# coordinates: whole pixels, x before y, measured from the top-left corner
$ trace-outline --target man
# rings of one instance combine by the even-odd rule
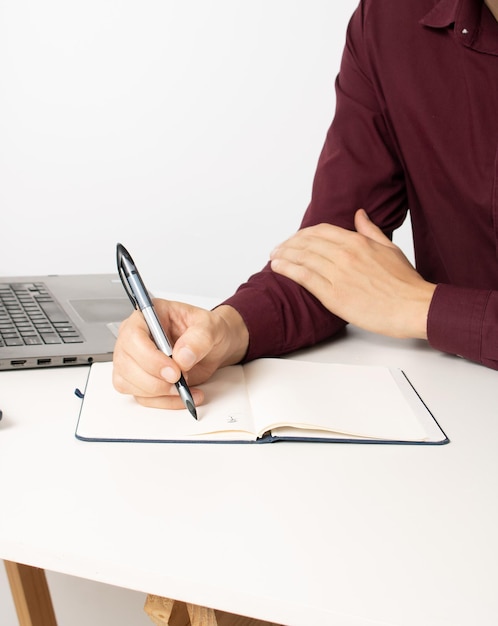
[[[350,23],[336,90],[336,113],[318,163],[311,200],[298,233],[272,251],[269,265],[253,277],[213,313],[178,303],[157,302],[158,313],[175,343],[172,361],[154,348],[140,314],[132,315],[122,326],[114,357],[114,384],[119,391],[133,394],[143,404],[173,408],[183,406],[172,385],[184,370],[192,386],[204,381],[220,366],[263,356],[281,354],[322,341],[350,322],[370,331],[392,336],[427,339],[433,347],[498,369],[498,0],[362,0]],[[408,209],[411,215],[417,271],[390,239],[392,232],[403,223]],[[197,405],[204,400],[200,389],[192,389]]]

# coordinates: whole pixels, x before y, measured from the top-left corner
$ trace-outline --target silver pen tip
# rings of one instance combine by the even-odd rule
[[[195,419],[197,419],[197,414],[195,406],[190,391],[187,386],[182,376],[180,380],[180,384],[178,384],[178,391],[184,405]]]
[[[195,407],[193,403],[189,400],[186,401],[186,406],[191,415],[197,420],[197,412]]]

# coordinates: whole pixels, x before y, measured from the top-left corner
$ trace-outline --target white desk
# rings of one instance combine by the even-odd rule
[[[498,624],[498,489],[498,418],[496,406],[497,372],[431,350],[424,343],[390,340],[351,329],[346,335],[309,353],[314,359],[402,366],[452,441],[443,447],[333,444],[213,445],[84,443],[73,438],[80,402],[72,390],[85,384],[87,368],[0,373],[0,398],[5,419],[0,423],[0,558],[289,625],[336,624],[343,626],[395,625],[400,626],[462,626]]]

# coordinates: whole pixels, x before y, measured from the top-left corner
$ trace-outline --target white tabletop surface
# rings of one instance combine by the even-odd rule
[[[343,626],[443,626],[498,624],[498,488],[498,424],[496,406],[496,372],[432,350],[422,342],[386,339],[350,328],[345,335],[304,354],[317,360],[388,365],[403,368],[451,440],[446,446],[419,446],[281,443],[269,445],[153,444],[89,443],[76,440],[74,434],[80,403],[73,390],[84,387],[88,367],[0,373],[0,407],[5,414],[0,426],[0,557],[86,578],[291,625],[336,624]],[[333,380],[324,393],[333,395]]]

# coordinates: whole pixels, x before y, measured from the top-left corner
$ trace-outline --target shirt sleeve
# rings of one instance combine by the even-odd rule
[[[439,284],[434,294],[429,311],[427,332],[429,342],[431,346],[444,352],[458,355],[470,360],[483,364],[494,369],[498,369],[498,291],[485,290],[457,287],[445,284]]]
[[[330,223],[352,230],[356,209],[365,208],[374,222],[391,238],[394,229],[400,226],[406,217],[405,186],[403,172],[370,79],[368,56],[365,52],[364,8],[362,2],[350,21],[339,74],[336,81],[336,112],[320,156],[313,183],[311,200],[300,227],[305,227],[321,223]],[[328,311],[307,291],[289,279],[273,273],[268,264],[262,271],[254,275],[225,302],[238,310],[248,327],[250,340],[246,360],[263,356],[278,355],[317,343],[337,333],[347,323]]]

